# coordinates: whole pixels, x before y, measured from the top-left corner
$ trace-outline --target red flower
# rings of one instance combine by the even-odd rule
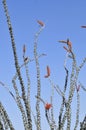
[[[67,41],[63,40],[58,41],[61,43],[66,43],[71,51],[72,45],[72,44],[69,40],[68,38]],[[66,48],[65,47],[65,49],[66,49]]]
[[[45,104],[45,109],[48,110],[52,107],[52,105],[48,103]]]
[[[37,21],[39,25],[44,26],[44,23],[41,21],[39,20]]]
[[[48,65],[47,67],[47,75],[46,73],[45,78],[48,78],[50,75],[50,69]]]

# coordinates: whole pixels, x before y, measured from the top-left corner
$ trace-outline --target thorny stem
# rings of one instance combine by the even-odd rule
[[[65,113],[61,122],[61,124],[60,128],[62,129],[64,126],[64,124],[66,120],[66,117],[68,119],[67,122],[67,129],[70,130],[71,118],[71,104],[73,96],[75,89],[75,85],[77,80],[78,74],[78,70],[76,73],[76,61],[75,56],[71,50],[72,59],[73,59],[72,67],[72,71],[70,81],[70,89],[69,94],[68,101],[66,105],[66,109]],[[74,75],[75,75],[75,76],[74,77]]]
[[[37,96],[40,97],[41,95],[41,87],[40,74],[40,70],[38,58],[37,47],[37,42],[39,34],[40,34],[44,27],[40,27],[40,30],[35,34],[34,47],[34,54],[36,66],[37,76]],[[37,117],[37,130],[41,130],[41,123],[40,110],[40,101],[37,97],[36,107]]]
[[[15,130],[8,116],[8,115],[1,102],[0,103],[0,114],[1,112],[4,117],[6,121],[6,122],[8,125],[10,129],[11,130]]]
[[[80,96],[78,91],[77,93],[77,105],[76,116],[76,120],[74,130],[77,130],[78,125],[79,121],[79,115],[80,103]]]
[[[20,99],[19,93],[18,89],[16,85],[15,79],[12,80],[14,91],[15,89],[16,97],[16,102],[21,112],[24,126],[25,130],[28,130],[29,128],[28,123],[24,109]]]
[[[64,62],[64,66],[66,73],[65,83],[64,88],[64,94],[66,92],[68,81],[68,70],[66,66],[66,64],[68,56],[69,53],[67,51],[66,57]],[[64,105],[66,105],[64,101],[65,100],[63,96],[63,98],[60,110],[59,114],[60,112],[59,117],[59,128],[58,129],[60,130],[61,128],[61,124],[62,114],[64,109]]]
[[[68,70],[65,66],[66,75],[64,88],[64,94],[66,92],[68,81]]]
[[[20,66],[19,69],[20,69],[26,65],[24,64],[27,64],[34,61],[36,59],[32,58],[34,59],[27,59],[27,61]],[[37,57],[39,58],[43,56],[46,56],[46,54],[42,54]],[[17,79],[18,74],[16,73],[13,77],[15,78],[16,77]]]
[[[2,122],[0,120],[0,130],[4,130]]]
[[[40,97],[38,96],[34,96],[37,98],[44,104],[42,105],[45,105],[45,101]]]
[[[51,130],[54,130],[54,126],[55,122],[54,120],[54,116],[53,103],[53,90],[52,90],[51,103],[52,104],[51,111]],[[53,88],[52,87],[52,89],[53,89]]]
[[[0,120],[3,125],[4,130],[5,129],[8,129],[9,127],[4,115],[2,111],[0,109]]]
[[[24,61],[25,65],[24,63],[26,72],[27,82],[28,82],[27,85],[28,85],[27,88],[28,88],[27,93],[27,99],[30,105],[30,86],[31,86],[29,73],[28,67],[24,57],[23,58]]]
[[[54,85],[54,84],[49,77],[49,81],[50,83],[59,95],[63,98],[64,98],[65,104],[66,102],[65,95],[64,94],[61,90],[58,85]]]
[[[67,62],[68,55],[69,53],[67,51],[66,56],[64,63],[64,66],[66,73],[65,83],[64,88],[64,94],[66,92],[68,81],[68,70],[66,66]],[[59,120],[58,125],[59,123],[58,128],[58,130],[61,130],[61,124],[62,114],[64,109],[64,105],[66,105],[64,101],[65,101],[64,96],[63,98],[60,110],[59,115]]]
[[[86,90],[86,89],[80,82],[80,86],[85,92]]]
[[[79,67],[80,70],[84,65],[86,62],[86,57],[85,57],[82,62],[80,66]]]
[[[11,23],[10,18],[8,11],[7,5],[6,4],[6,0],[3,0],[3,4],[6,16],[7,20],[7,22],[8,26],[11,39],[12,47],[14,56],[15,66],[18,76],[21,86],[22,93],[22,97],[25,105],[27,115],[29,127],[30,130],[32,130],[32,126],[31,113],[30,111],[28,102],[26,98],[25,89],[22,77],[21,78],[21,74],[18,61],[16,49],[14,38],[13,31]]]
[[[55,126],[54,120],[52,120],[52,118],[50,120],[49,109],[48,111],[45,107],[45,115],[48,123],[51,129],[52,130],[54,130],[54,126]],[[45,102],[41,97],[35,96],[37,98],[43,103],[44,106],[44,108],[46,103]],[[52,114],[50,115],[52,116]],[[51,113],[52,113],[52,112],[51,111]]]
[[[7,85],[0,81],[0,83],[9,93],[16,102],[16,100],[14,94],[10,91]]]
[[[46,118],[51,130],[54,130],[54,124],[51,124],[55,122],[50,121],[53,119],[50,119],[49,110],[46,110],[45,108],[45,114]]]
[[[71,53],[73,58],[73,62],[72,71],[70,83],[70,88],[68,100],[67,105],[67,110],[66,108],[67,114],[67,130],[70,130],[71,125],[70,127],[71,123],[71,104],[74,93],[75,89],[75,86],[77,81],[78,75],[78,71],[76,69],[76,60],[74,55],[72,51]],[[72,74],[73,76],[75,71],[75,76],[72,77]],[[73,78],[75,79],[72,79]]]
[[[62,114],[64,109],[64,105],[66,105],[64,101],[65,101],[64,96],[63,98],[60,110],[59,114],[60,112],[59,117],[59,126],[58,130],[62,129],[61,128],[61,124]],[[65,83],[64,88],[64,94],[66,92],[68,81],[68,68],[67,70],[66,66],[64,66],[66,73]]]

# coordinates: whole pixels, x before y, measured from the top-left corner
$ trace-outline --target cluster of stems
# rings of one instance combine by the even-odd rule
[[[15,74],[12,79],[12,84],[15,91],[15,94],[14,94],[9,90],[7,85],[2,82],[0,82],[0,86],[1,85],[6,88],[15,101],[21,113],[21,115],[24,127],[25,130],[32,130],[33,128],[33,124],[32,117],[33,115],[36,127],[37,130],[41,130],[43,129],[41,121],[41,111],[40,107],[41,103],[43,103],[45,114],[46,119],[48,123],[50,130],[71,130],[72,116],[73,118],[72,111],[72,104],[75,91],[76,93],[76,100],[77,98],[76,107],[76,117],[75,124],[73,130],[77,130],[79,123],[80,102],[80,96],[79,92],[80,86],[85,92],[86,90],[86,86],[85,88],[79,80],[78,82],[78,79],[80,71],[86,62],[86,58],[84,58],[82,62],[78,67],[75,55],[73,51],[72,45],[68,38],[67,41],[59,41],[66,44],[68,48],[65,47],[63,48],[67,50],[66,55],[64,63],[65,75],[64,89],[62,91],[61,89],[62,87],[54,84],[50,76],[50,69],[47,65],[47,74],[44,78],[48,79],[50,84],[52,93],[51,94],[50,99],[51,103],[50,104],[45,102],[41,96],[41,89],[40,68],[39,59],[40,57],[45,55],[46,54],[41,54],[39,55],[37,50],[38,44],[38,39],[41,32],[44,28],[44,23],[40,21],[37,21],[40,27],[38,31],[35,35],[34,42],[34,47],[33,54],[34,52],[34,57],[35,58],[31,59],[25,56],[25,52],[26,50],[24,45],[23,52],[23,64],[19,66],[19,62],[17,54],[16,45],[14,37],[13,30],[8,9],[6,0],[2,0],[3,2],[4,11],[5,13],[7,22],[12,45],[13,54],[14,58],[14,62],[16,70]],[[36,99],[36,117],[35,114],[31,111],[33,111],[31,105],[31,98],[30,100],[31,94],[31,79],[29,71],[29,66],[28,66],[31,61],[35,61],[36,73],[37,84],[36,85],[37,90]],[[0,130],[6,130],[10,129],[11,130],[15,130],[15,128],[12,123],[2,103],[0,101]],[[62,98],[62,100],[59,113],[58,120],[55,120],[54,113],[55,115],[54,104],[54,90],[56,91],[58,95]],[[27,90],[25,85],[23,76],[22,75],[22,68],[25,68],[26,77],[27,81]],[[69,71],[70,71],[67,66],[67,62],[68,60],[72,60],[71,68],[70,79],[69,78]],[[20,90],[18,87],[18,81],[20,85]],[[69,88],[69,91],[67,96],[65,95],[68,93],[66,93]],[[84,129],[79,129],[82,130]],[[69,81],[69,85],[68,83]],[[21,93],[20,91],[21,89]]]

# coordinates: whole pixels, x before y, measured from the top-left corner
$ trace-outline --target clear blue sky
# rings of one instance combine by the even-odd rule
[[[34,36],[37,31],[38,31],[39,27],[38,23],[37,25],[37,20],[41,20],[45,23],[45,27],[39,38],[38,45],[38,52],[41,53],[46,53],[48,57],[44,57],[40,58],[41,75],[42,83],[42,97],[43,97],[45,101],[50,101],[50,96],[51,92],[50,85],[47,79],[43,79],[46,72],[46,65],[49,65],[51,69],[51,80],[52,78],[56,85],[57,83],[61,88],[64,84],[65,72],[63,67],[65,55],[66,54],[64,50],[63,49],[63,45],[59,43],[58,44],[58,40],[65,40],[69,38],[73,45],[73,49],[76,55],[78,65],[79,64],[80,64],[83,58],[86,57],[86,29],[83,29],[79,27],[82,25],[86,25],[86,0],[78,1],[80,0],[73,1],[75,0],[28,0],[19,0],[11,1],[7,0],[10,15],[14,33],[19,59],[19,63],[22,64],[23,60],[22,59],[22,48],[23,44],[26,44],[27,48],[27,55],[29,55],[32,59],[34,55],[33,54]],[[2,2],[2,0],[0,2],[0,80],[8,85],[13,92],[13,90],[11,80],[12,78],[15,73],[15,68],[13,59],[13,55],[11,45],[9,34],[3,7]],[[13,120],[13,124],[15,125],[16,130],[20,130],[19,129],[23,130],[22,123],[20,118],[20,114],[18,112],[17,106],[10,96],[4,88],[0,87],[0,99],[3,103],[5,107],[6,107],[11,119]],[[30,63],[30,68],[32,79],[32,87],[31,91],[33,99],[32,101],[31,101],[34,107],[33,110],[34,112],[35,104],[34,106],[35,99],[34,95],[36,94],[36,89],[34,86],[36,80],[34,80],[35,76],[35,69],[34,67],[35,63],[33,62],[34,63]],[[82,121],[84,116],[86,113],[86,102],[83,100],[86,98],[86,94],[82,89],[80,92],[81,102],[80,121]],[[85,77],[86,73],[86,65],[85,65],[80,74],[79,79],[84,85],[86,85],[86,81]],[[59,95],[58,97],[56,93],[55,94],[56,98],[55,99],[57,109],[56,112],[58,112],[60,105]],[[48,130],[49,128],[46,122],[46,121],[42,123],[44,127],[43,130]],[[45,120],[45,117],[43,116],[42,120]],[[42,105],[42,113],[44,109]],[[75,111],[75,107],[73,107],[74,112]]]

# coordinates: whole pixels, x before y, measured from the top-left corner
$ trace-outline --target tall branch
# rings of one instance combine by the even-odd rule
[[[6,0],[3,0],[3,4],[6,17],[9,31],[12,45],[13,52],[14,56],[15,66],[18,76],[21,87],[23,100],[25,105],[27,115],[29,127],[30,130],[32,130],[32,126],[31,113],[30,111],[28,102],[26,98],[25,88],[23,80],[21,74],[19,65],[17,56],[16,47],[15,41],[14,38],[13,31],[10,18],[8,11],[7,4],[6,5]]]
[[[40,30],[35,34],[34,45],[34,55],[36,67],[37,83],[37,96],[40,97],[41,95],[41,87],[40,74],[40,68],[38,58],[37,47],[38,37],[41,32],[42,31],[44,27],[45,26],[41,27],[43,26],[40,26]],[[37,117],[37,130],[41,130],[41,123],[40,110],[40,101],[37,97],[36,107]]]

